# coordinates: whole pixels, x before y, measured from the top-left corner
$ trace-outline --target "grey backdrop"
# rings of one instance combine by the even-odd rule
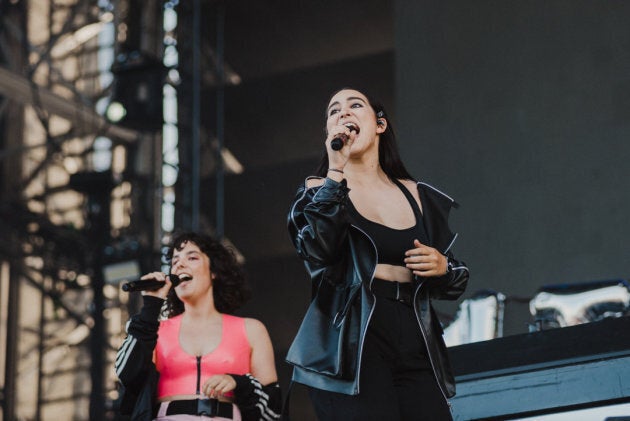
[[[463,206],[453,214],[453,225],[461,235],[455,250],[470,266],[472,276],[467,296],[481,288],[493,288],[512,298],[530,298],[541,285],[625,278],[630,275],[628,236],[630,232],[630,29],[630,1],[462,1],[432,2],[398,1],[396,12],[396,101],[402,152],[413,173],[450,193]],[[508,300],[506,334],[526,331],[527,307]]]

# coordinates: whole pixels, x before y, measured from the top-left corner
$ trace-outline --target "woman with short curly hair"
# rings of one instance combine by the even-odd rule
[[[216,309],[221,313],[232,314],[250,298],[251,293],[245,279],[242,269],[238,264],[233,252],[211,237],[192,232],[185,232],[176,235],[173,239],[166,255],[168,262],[172,262],[174,252],[179,251],[189,242],[196,244],[203,253],[207,255],[212,263],[214,279],[213,296]],[[184,304],[178,296],[174,288],[168,292],[166,303],[166,314],[168,318],[181,314],[184,310]]]
[[[156,400],[151,418],[161,421],[199,419],[252,421],[257,420],[279,419],[281,402],[272,346],[267,330],[259,320],[231,315],[250,297],[243,273],[232,251],[210,236],[187,231],[175,236],[166,254],[171,266],[169,275],[153,271],[140,279],[164,281],[164,285],[155,291],[143,291],[143,305],[140,314],[132,317],[127,328],[128,335],[118,352],[115,367],[121,384],[134,395],[142,395],[148,377],[157,370],[159,376],[150,400]]]

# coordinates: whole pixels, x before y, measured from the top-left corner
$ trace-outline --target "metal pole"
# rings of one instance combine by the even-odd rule
[[[3,396],[3,420],[11,420],[15,419],[16,411],[16,392],[17,364],[19,358],[17,345],[18,341],[18,329],[20,306],[20,291],[21,281],[19,277],[20,271],[15,266],[15,262],[11,262],[9,270],[7,308],[6,348],[5,363],[5,372]]]
[[[105,418],[104,365],[106,360],[104,355],[106,347],[104,310],[105,306],[103,266],[103,258],[105,247],[110,241],[111,220],[110,213],[111,192],[115,186],[111,171],[106,172],[89,172],[73,174],[70,179],[70,187],[86,195],[87,216],[86,225],[86,234],[91,246],[89,252],[90,257],[89,261],[93,271],[91,281],[92,285],[93,299],[91,311],[93,320],[90,338],[90,348],[91,366],[90,370],[92,386],[90,396],[90,406],[89,411],[90,421],[99,421]]]
[[[91,239],[96,243],[92,253],[92,264],[94,272],[92,280],[93,300],[92,306],[93,325],[90,338],[91,372],[92,388],[90,398],[90,421],[99,421],[104,419],[105,411],[104,376],[105,350],[104,305],[105,298],[103,293],[104,283],[102,272],[102,257],[109,233],[110,226],[109,203],[109,188],[105,194],[88,195],[88,205],[91,211],[90,232]]]
[[[43,371],[44,362],[46,322],[46,296],[45,292],[47,277],[42,278],[42,286],[44,287],[40,292],[40,318],[39,322],[38,365],[37,397],[37,404],[35,416],[35,419],[41,419],[42,407],[44,399],[43,400],[43,395],[44,369]]]
[[[200,97],[201,85],[200,53],[201,45],[200,41],[201,35],[200,33],[201,29],[200,21],[201,17],[201,7],[200,0],[194,0],[193,9],[193,37],[192,60],[192,75],[193,81],[192,98],[193,102],[192,109],[192,122],[191,173],[192,188],[191,207],[191,228],[195,231],[199,229],[199,218],[200,206],[199,202],[200,192],[200,144],[201,104]]]
[[[224,123],[225,115],[224,92],[225,79],[224,68],[224,35],[225,7],[223,1],[219,1],[217,13],[217,43],[216,47],[217,63],[217,135],[216,162],[216,186],[217,190],[216,197],[216,238],[221,239],[225,236],[224,227],[224,167],[223,163],[222,152],[224,145]]]

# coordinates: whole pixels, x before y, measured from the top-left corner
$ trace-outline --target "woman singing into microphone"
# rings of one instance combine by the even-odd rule
[[[451,249],[456,236],[448,228],[448,213],[455,203],[450,197],[430,185],[415,181],[402,164],[396,145],[392,125],[383,107],[355,89],[342,89],[331,97],[326,110],[326,150],[316,174],[299,187],[288,217],[288,229],[299,256],[303,259],[313,283],[312,301],[286,359],[294,366],[293,381],[307,385],[318,417],[321,421],[452,420],[448,400],[455,392],[454,378],[451,372],[439,322],[431,304],[432,299],[455,300],[464,292],[469,276],[467,266],[455,258]]]
[[[230,315],[248,298],[245,280],[232,252],[211,237],[194,233],[183,233],[174,238],[168,252],[171,264],[171,274],[179,277],[179,283],[174,288],[170,277],[160,272],[149,273],[141,279],[154,279],[165,282],[160,290],[143,292],[144,304],[139,314],[132,317],[127,326],[128,335],[119,349],[115,364],[116,373],[125,389],[125,397],[135,412],[131,419],[182,420],[235,420],[252,421],[280,419],[281,400],[271,341],[264,325],[257,320]],[[146,382],[156,370],[160,373],[156,386]],[[122,413],[134,412],[123,397]],[[159,318],[164,301],[166,305],[165,317]]]

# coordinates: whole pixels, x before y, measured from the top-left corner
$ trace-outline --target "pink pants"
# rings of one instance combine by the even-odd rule
[[[167,410],[169,402],[161,402],[155,421],[203,421],[207,420],[220,421],[242,421],[240,412],[237,406],[233,403],[233,418],[229,419],[224,417],[213,417],[192,415],[182,414],[166,415]]]

